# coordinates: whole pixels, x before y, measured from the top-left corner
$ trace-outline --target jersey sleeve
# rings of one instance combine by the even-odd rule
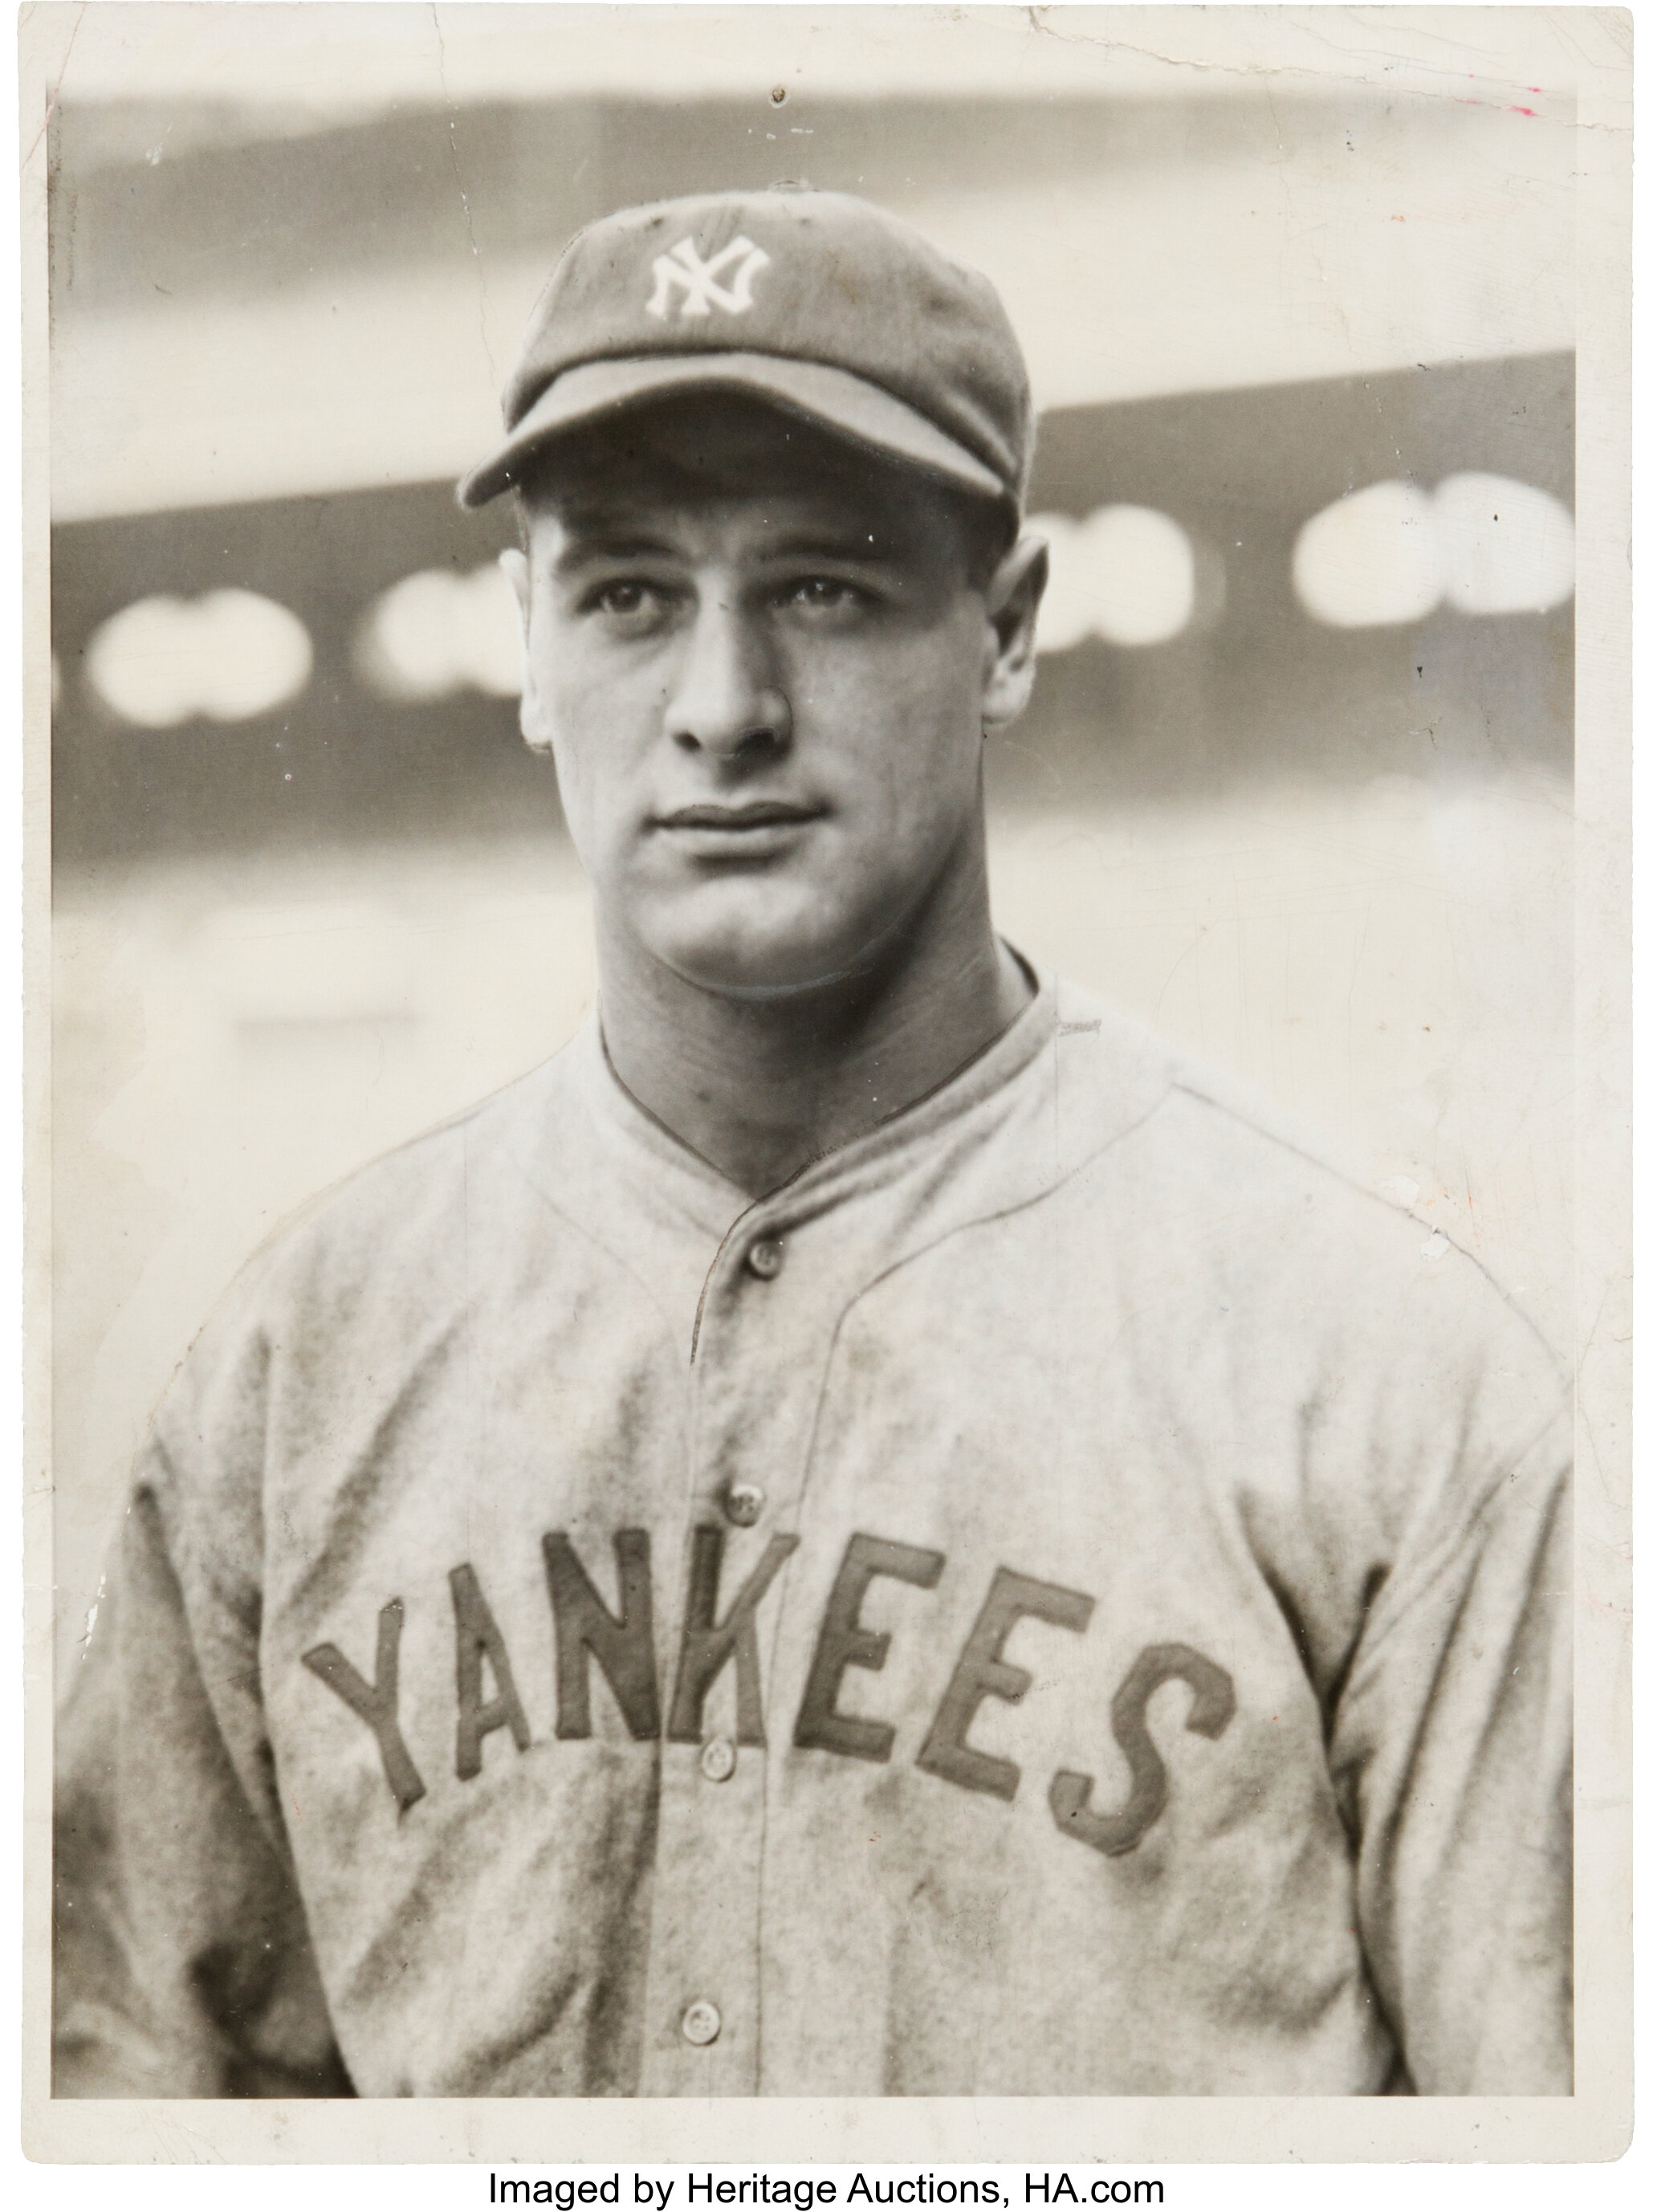
[[[256,1559],[258,1407],[246,1357],[225,1362],[198,1347],[144,1452],[95,1622],[58,1723],[55,1799],[53,2094],[64,2097],[327,2096],[352,2094],[334,2043],[285,1839],[259,1692]]]
[[[1336,1712],[1330,1754],[1346,1820],[1356,1840],[1358,1912],[1370,1975],[1417,2093],[1448,2095],[1571,2094],[1571,1762],[1570,1418],[1559,1410],[1537,1437],[1490,1462],[1469,1443],[1459,1455],[1461,1478],[1431,1507],[1374,1603]]]

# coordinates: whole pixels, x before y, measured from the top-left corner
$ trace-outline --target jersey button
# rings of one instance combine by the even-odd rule
[[[737,1526],[744,1528],[754,1526],[761,1516],[767,1501],[766,1492],[760,1486],[748,1482],[735,1482],[728,1486],[723,1501],[727,1518]]]
[[[781,1271],[783,1256],[780,1240],[763,1238],[755,1242],[746,1253],[746,1266],[753,1275],[763,1280],[773,1280]]]
[[[711,1782],[722,1783],[733,1774],[736,1764],[735,1747],[726,1737],[716,1736],[708,1741],[702,1749],[699,1764],[702,1773]]]
[[[721,2025],[720,2014],[715,2005],[702,1999],[690,2004],[683,2014],[680,2025],[683,2036],[690,2045],[704,2046],[714,2042],[720,2032]]]

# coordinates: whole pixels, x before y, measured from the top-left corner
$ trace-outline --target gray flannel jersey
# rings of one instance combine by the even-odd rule
[[[270,1249],[193,1351],[160,1413],[59,1743],[58,2093],[160,2095],[1569,2093],[1568,1413],[1552,1358],[1480,1271],[1079,993],[1047,981],[1019,1021],[944,1087],[755,1204],[649,1119],[610,1072],[595,1021],[543,1070],[355,1177]]]

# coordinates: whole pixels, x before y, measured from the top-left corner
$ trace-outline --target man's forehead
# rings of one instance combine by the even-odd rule
[[[760,482],[744,488],[643,480],[579,483],[556,493],[532,512],[547,525],[556,558],[571,558],[611,545],[659,544],[684,550],[740,548],[756,553],[805,544],[877,557],[896,557],[948,539],[939,517],[875,478]]]

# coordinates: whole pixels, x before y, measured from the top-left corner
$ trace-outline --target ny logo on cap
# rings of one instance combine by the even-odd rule
[[[691,239],[685,238],[653,262],[654,288],[646,311],[659,319],[667,319],[674,289],[681,290],[680,319],[708,317],[714,305],[732,315],[744,313],[752,307],[751,287],[756,276],[770,262],[768,253],[742,234],[708,261],[702,261]],[[717,281],[723,271],[736,261],[739,263],[732,283],[726,287]]]

